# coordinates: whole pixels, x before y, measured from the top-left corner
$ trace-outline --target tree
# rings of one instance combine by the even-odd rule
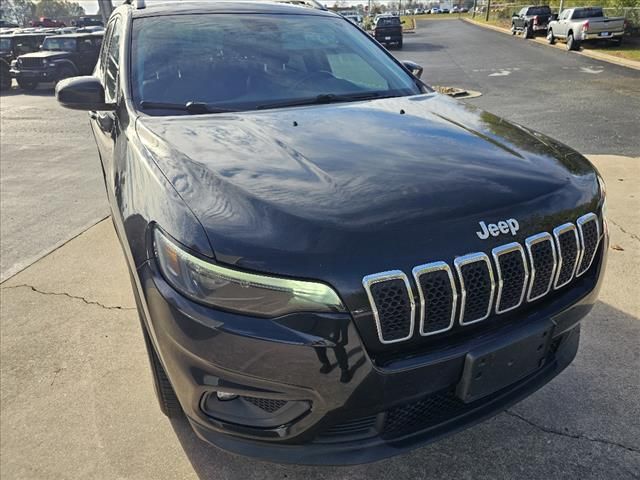
[[[36,5],[30,0],[2,0],[0,10],[0,17],[13,21],[20,25],[28,25],[28,23],[34,16]]]
[[[78,3],[66,0],[41,0],[36,4],[35,13],[35,17],[46,17],[55,19],[76,17],[85,15],[84,8]]]

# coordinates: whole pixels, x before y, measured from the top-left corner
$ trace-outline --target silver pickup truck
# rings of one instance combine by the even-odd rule
[[[547,39],[550,44],[554,44],[557,39],[566,40],[567,50],[578,50],[582,41],[599,40],[608,40],[617,45],[621,44],[624,33],[625,21],[623,17],[614,17],[610,18],[605,16],[601,7],[581,7],[563,10],[557,19],[550,22],[548,26]]]

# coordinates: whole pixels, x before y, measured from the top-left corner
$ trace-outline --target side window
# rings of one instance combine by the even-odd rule
[[[113,24],[112,34],[107,47],[103,65],[104,71],[105,100],[109,103],[115,102],[117,99],[117,84],[119,69],[120,41],[121,41],[121,22],[118,17]]]
[[[105,34],[101,43],[101,49],[97,63],[94,71],[94,75],[104,81],[104,77],[103,72],[104,71],[105,59],[107,55],[107,49],[109,42],[113,29],[114,21],[108,24],[106,29]]]

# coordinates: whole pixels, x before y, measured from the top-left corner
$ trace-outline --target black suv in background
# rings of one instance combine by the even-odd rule
[[[395,45],[398,49],[402,49],[403,45],[403,28],[401,19],[398,16],[384,15],[376,17],[373,29],[373,36],[378,42],[384,45]]]
[[[16,33],[14,34],[0,35],[0,88],[5,89],[10,88],[11,84],[11,75],[10,70],[11,64],[18,56],[39,50],[47,34],[23,33]]]
[[[167,416],[185,415],[199,436],[225,449],[278,462],[317,464],[361,463],[399,454],[492,416],[537,390],[569,365],[578,350],[581,320],[595,304],[603,274],[608,243],[604,185],[594,167],[579,153],[553,139],[432,91],[410,72],[417,66],[401,63],[363,31],[335,13],[276,3],[203,1],[118,7],[111,17],[95,75],[68,79],[56,85],[57,100],[65,107],[89,111],[114,222],[128,266],[160,405]]]
[[[519,12],[513,14],[511,25],[511,32],[514,35],[520,31],[525,38],[533,38],[537,32],[547,32],[548,24],[552,17],[552,13],[549,6],[528,6],[522,8]]]
[[[40,51],[19,56],[12,66],[11,73],[16,79],[20,87],[26,90],[34,90],[39,83],[52,82],[57,82],[62,79],[80,75],[87,75],[92,73],[97,61],[104,33],[101,32],[50,36],[45,38]]]

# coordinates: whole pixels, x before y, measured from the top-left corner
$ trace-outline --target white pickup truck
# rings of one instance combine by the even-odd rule
[[[554,44],[557,39],[566,40],[567,50],[578,50],[582,41],[599,40],[608,40],[617,45],[621,44],[625,27],[625,21],[623,17],[614,17],[610,18],[605,16],[601,7],[581,7],[562,10],[557,20],[550,21],[548,26],[547,39],[550,44]]]

